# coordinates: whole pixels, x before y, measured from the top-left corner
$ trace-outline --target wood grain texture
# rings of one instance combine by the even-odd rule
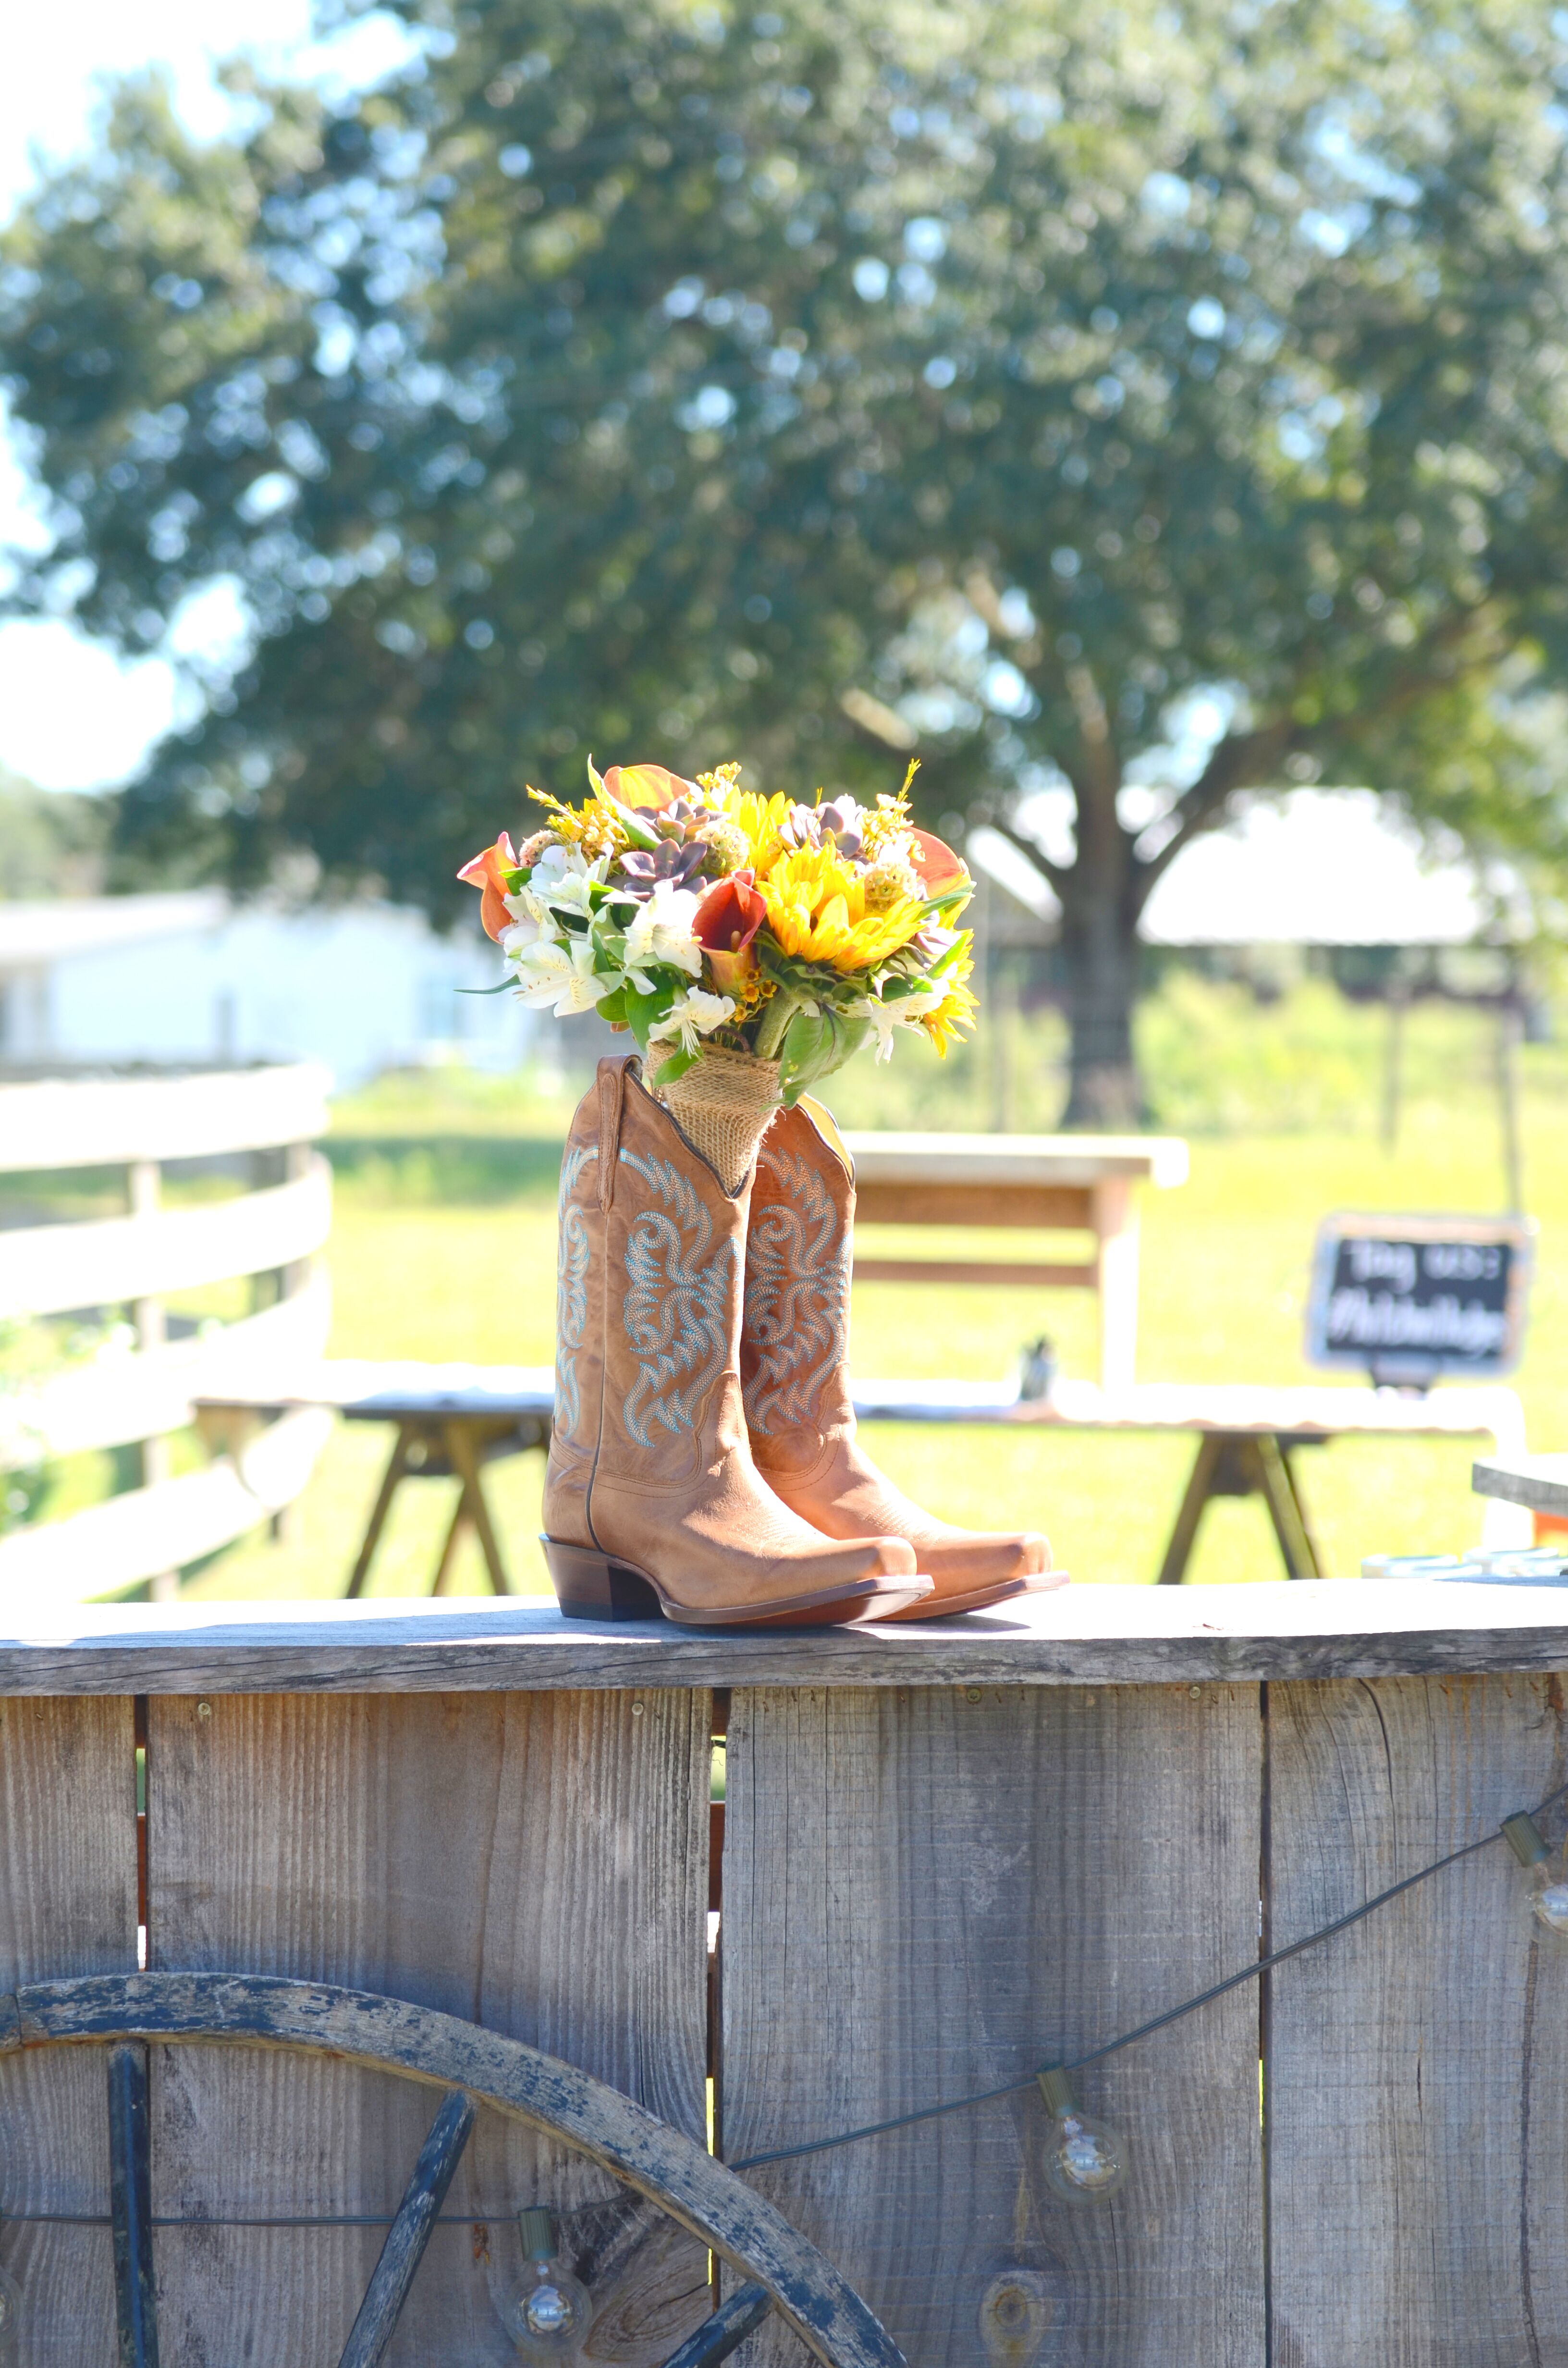
[[[252,1373],[279,1362],[303,1363],[318,1355],[329,1330],[332,1304],[324,1268],[304,1291],[256,1315],[236,1320],[214,1336],[183,1339],[146,1352],[114,1357],[65,1372],[24,1401],[25,1428],[17,1438],[0,1438],[0,1466],[11,1465],[35,1452],[40,1440],[54,1457],[136,1441],[187,1425],[198,1395],[215,1395],[230,1372]]]
[[[512,1600],[233,1604],[34,1606],[9,1600],[0,1610],[0,1690],[16,1694],[510,1691],[792,1684],[858,1688],[1150,1683],[1568,1668],[1568,1588],[1475,1582],[1264,1582],[1242,1587],[1071,1587],[960,1620],[858,1629],[686,1632],[661,1622],[607,1625],[562,1619],[552,1603]]]
[[[23,1983],[87,1973],[134,1972],[137,1940],[134,1739],[130,1701],[0,1701],[0,1993]],[[96,2053],[73,2058],[0,2058],[0,2260],[21,2286],[25,2315],[17,2359],[22,2368],[71,2368],[115,2357],[115,2302],[109,2229],[8,2222],[3,2216],[27,2213],[108,2214],[108,2135],[103,2056]]]
[[[842,1137],[855,1166],[858,1184],[906,1183],[1093,1185],[1111,1176],[1150,1179],[1159,1189],[1185,1183],[1188,1171],[1187,1144],[1182,1139],[1142,1136],[1050,1136],[848,1131]]]
[[[430,2006],[540,2046],[600,2077],[693,2136],[704,2130],[707,1697],[672,1692],[608,1695],[220,1699],[153,1704],[149,1737],[150,1963],[158,1967],[240,1970],[337,1982]],[[511,2361],[494,2302],[522,2264],[514,2214],[525,2203],[555,2204],[604,2297],[596,2357],[639,2364],[661,2360],[708,2308],[703,2252],[582,2159],[491,2112],[482,2112],[445,2207],[470,2221],[437,2227],[388,2361]],[[190,2047],[158,2054],[154,2159],[159,2211],[187,2215],[392,2214],[426,2132],[428,2094],[351,2066]],[[285,2368],[340,2352],[381,2245],[381,2229],[216,2229],[159,2233],[165,2368]]]
[[[1560,2368],[1568,2350],[1568,1958],[1533,1941],[1517,1864],[1501,1842],[1423,1884],[1358,1928],[1271,1975],[1267,2061],[1275,2368]],[[1271,1927],[1277,1946],[1533,1804],[1567,1776],[1562,1685],[1549,1678],[1460,1678],[1270,1688]]]
[[[59,1521],[30,1524],[0,1540],[0,1598],[37,1608],[77,1604],[85,1596],[119,1590],[200,1559],[231,1543],[288,1504],[305,1487],[335,1421],[324,1409],[304,1407],[291,1411],[255,1437],[233,1458],[222,1457],[205,1469],[163,1479],[92,1505]]]
[[[1090,1230],[1094,1229],[1093,1190],[1089,1186],[986,1183],[974,1184],[864,1181],[858,1178],[856,1223]]]
[[[321,1064],[307,1063],[159,1077],[50,1079],[0,1087],[0,1173],[192,1158],[298,1143],[327,1133],[330,1073]]]
[[[906,2368],[884,2330],[818,2249],[698,2142],[584,2071],[522,2042],[425,2007],[355,1990],[256,1975],[145,1972],[31,1986],[0,2001],[0,2050],[128,2040],[298,2050],[372,2067],[444,2092],[443,2112],[462,2098],[562,2139],[712,2248],[735,2270],[759,2283],[825,2368]],[[586,2358],[609,2357],[597,2328],[591,2328]]]
[[[1243,1964],[1256,1950],[1261,1768],[1257,1692],[1249,1686],[1054,1693],[978,1687],[934,1692],[736,1691],[730,1715],[722,1922],[722,2155],[736,2159],[1007,2081],[1093,2044]],[[1052,2201],[1039,2172],[1046,2117],[1032,2093],[747,2176],[835,2262],[918,2368],[985,2368],[982,2309],[1000,2279],[1023,2287],[1037,2341],[994,2357],[1120,2368],[1262,2368],[1263,2271],[1255,1998],[1244,1991],[1079,2079],[1085,2107],[1122,2129],[1136,2153],[1127,2189],[1108,2205],[1076,2210]],[[769,2327],[744,2355],[761,2364],[800,2361],[794,2338]]]
[[[937,1282],[1013,1287],[1098,1288],[1098,1270],[1095,1265],[1083,1263],[1018,1263],[985,1258],[960,1261],[880,1258],[856,1258],[855,1279],[865,1281]]]
[[[331,1172],[325,1161],[316,1156],[298,1180],[223,1201],[163,1210],[154,1214],[28,1227],[0,1233],[0,1317],[28,1317],[170,1293],[294,1263],[323,1247],[331,1223]]]

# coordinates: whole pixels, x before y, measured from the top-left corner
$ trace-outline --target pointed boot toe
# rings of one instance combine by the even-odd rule
[[[828,1113],[804,1096],[792,1110],[778,1112],[765,1136],[751,1195],[741,1367],[750,1442],[757,1469],[782,1503],[824,1536],[840,1540],[888,1533],[905,1540],[933,1585],[929,1594],[881,1617],[904,1621],[954,1616],[1067,1583],[1067,1573],[1051,1570],[1049,1543],[1037,1532],[983,1533],[938,1521],[898,1490],[858,1445],[847,1368],[848,1301],[855,1192],[852,1169]]]

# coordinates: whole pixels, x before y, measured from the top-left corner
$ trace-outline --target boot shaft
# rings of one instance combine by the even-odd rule
[[[804,1099],[776,1116],[759,1151],[746,1242],[741,1366],[745,1411],[754,1457],[763,1472],[790,1473],[813,1465],[832,1440],[853,1437],[854,1418],[847,1377],[848,1328],[855,1192],[853,1170],[827,1112]]]
[[[739,1383],[742,1281],[750,1176],[731,1194],[669,1115],[634,1077],[628,1077],[606,1235],[605,1386],[600,1456],[624,1476],[641,1476],[651,1488],[687,1483],[745,1441]]]
[[[574,1543],[593,1541],[590,1500],[596,1470],[657,1493],[686,1484],[746,1442],[739,1380],[742,1276],[749,1179],[732,1194],[642,1084],[633,1060],[605,1059],[574,1118],[562,1157],[558,1247],[556,1410],[543,1512],[548,1534]]]

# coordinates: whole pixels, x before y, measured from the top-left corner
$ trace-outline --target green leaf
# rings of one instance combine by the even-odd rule
[[[626,1006],[626,987],[624,983],[612,993],[602,999],[597,1008],[600,1017],[612,1025],[629,1025]]]
[[[786,1108],[792,1108],[804,1087],[838,1069],[865,1042],[869,1032],[869,1022],[855,1020],[830,1008],[824,1008],[814,1016],[797,1011],[786,1030],[780,1049],[780,1083]]]
[[[620,992],[623,998],[625,1021],[642,1053],[647,1053],[650,1029],[667,1014],[673,998],[666,990],[655,989],[649,993],[641,992],[628,981]]]
[[[645,851],[655,851],[660,844],[659,835],[638,815],[617,800],[600,791],[600,802],[613,812],[625,828],[633,846]]]
[[[684,1051],[677,1051],[671,1056],[662,1059],[658,1074],[661,1084],[676,1079],[696,1064],[701,1056],[699,1053],[687,1053]]]

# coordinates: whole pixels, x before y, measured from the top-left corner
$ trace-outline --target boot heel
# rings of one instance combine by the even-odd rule
[[[662,1606],[653,1586],[641,1572],[597,1549],[584,1548],[542,1537],[541,1543],[562,1616],[612,1622],[662,1618]]]

